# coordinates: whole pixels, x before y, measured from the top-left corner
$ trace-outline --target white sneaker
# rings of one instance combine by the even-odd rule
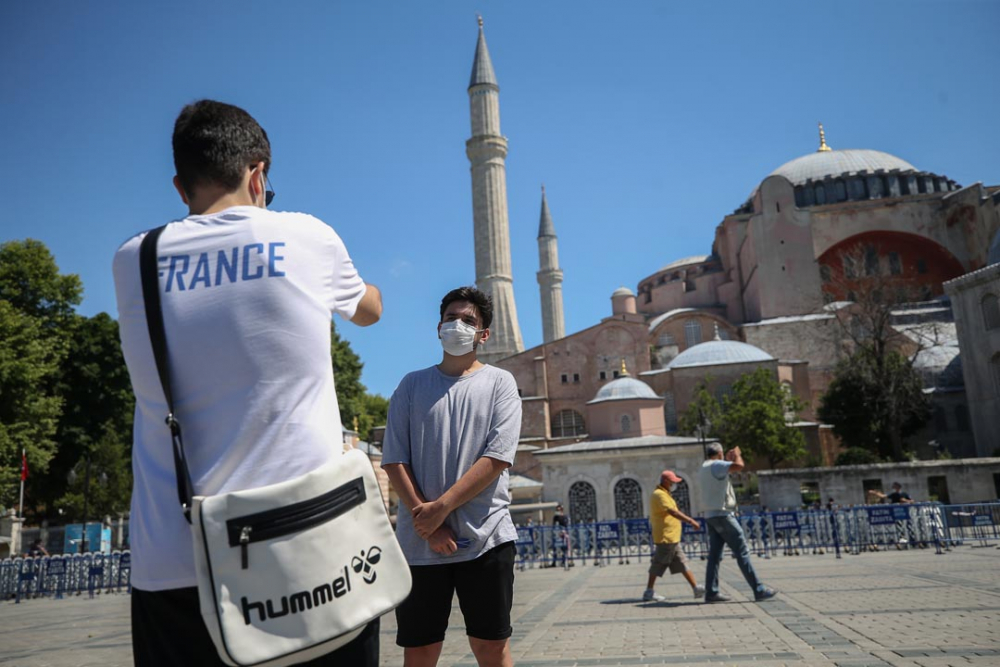
[[[694,586],[694,599],[702,599],[706,593],[704,586],[700,585]]]
[[[653,589],[646,589],[642,597],[642,601],[647,602],[653,601],[654,602],[659,602],[667,600],[664,596],[659,595],[655,593]]]

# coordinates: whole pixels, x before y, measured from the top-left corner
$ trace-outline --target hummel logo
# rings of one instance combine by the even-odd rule
[[[360,556],[352,558],[352,567],[355,573],[359,573],[364,572],[363,579],[367,584],[372,584],[376,579],[377,574],[373,566],[379,562],[381,557],[381,549],[376,546],[372,546],[367,552],[361,551]]]
[[[361,574],[366,584],[373,584],[377,578],[374,566],[381,560],[381,547],[373,546],[366,551],[362,550],[359,555],[353,558],[350,566],[345,565],[330,583],[323,583],[311,590],[300,591],[282,596],[276,602],[270,599],[253,603],[245,596],[241,597],[240,605],[246,625],[251,625],[255,610],[261,622],[291,614],[300,613],[331,602],[351,592],[352,588],[349,574],[352,569],[357,574]]]

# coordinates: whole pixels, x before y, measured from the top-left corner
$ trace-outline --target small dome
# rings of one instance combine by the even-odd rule
[[[612,294],[612,298],[624,296],[635,296],[633,292],[628,288],[623,286],[615,290]]]
[[[791,160],[774,171],[769,175],[782,175],[794,185],[800,185],[809,180],[820,181],[829,176],[837,176],[847,173],[854,173],[865,170],[872,172],[881,169],[887,171],[895,170],[904,171],[917,171],[914,166],[902,159],[880,151],[864,149],[847,149],[816,152]]]
[[[668,364],[668,368],[726,364],[751,362],[772,361],[773,357],[759,348],[739,341],[730,341],[714,340],[692,346],[677,356]]]
[[[650,386],[639,380],[626,376],[614,380],[600,389],[594,399],[588,403],[594,403],[612,400],[651,399],[661,399]]]

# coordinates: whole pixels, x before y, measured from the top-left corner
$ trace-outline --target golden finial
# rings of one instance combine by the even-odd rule
[[[483,26],[483,19],[481,15],[477,14],[477,19],[480,30]]]
[[[817,152],[828,152],[832,150],[825,142],[825,133],[824,128],[822,123],[820,121],[819,125],[820,145]]]
[[[624,358],[621,358],[621,363],[620,376],[625,377],[629,376]]]
[[[356,414],[353,419],[353,430],[358,433],[359,423],[358,417]]]

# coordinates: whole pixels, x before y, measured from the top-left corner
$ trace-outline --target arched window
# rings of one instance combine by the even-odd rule
[[[689,347],[696,345],[702,342],[701,324],[696,320],[687,320],[684,326],[686,345]]]
[[[582,415],[574,410],[570,409],[565,409],[553,416],[551,425],[552,437],[569,437],[582,435],[586,433],[586,429],[584,419]]]
[[[666,428],[668,433],[673,433],[677,431],[678,423],[675,400],[673,392],[666,392],[664,398],[664,415]]]
[[[690,492],[686,480],[682,480],[682,481],[674,485],[671,495],[677,504],[678,508],[681,512],[690,516],[691,511],[690,506]]]
[[[592,485],[583,481],[578,481],[571,485],[569,492],[569,502],[570,520],[574,523],[593,523],[597,521],[597,512],[596,493]]]
[[[717,387],[715,392],[716,398],[720,405],[724,404],[727,398],[733,393],[733,389],[731,385],[724,384]]]
[[[622,415],[620,420],[621,424],[621,429],[623,433],[628,433],[631,429],[631,420],[629,415]]]
[[[992,294],[988,294],[981,300],[981,306],[985,330],[991,330],[1000,327],[1000,301],[996,295]]]
[[[623,478],[616,483],[614,489],[615,512],[616,518],[622,519],[637,518],[643,518],[644,514],[643,509],[643,501],[641,488],[639,484],[636,480],[629,478]]]

